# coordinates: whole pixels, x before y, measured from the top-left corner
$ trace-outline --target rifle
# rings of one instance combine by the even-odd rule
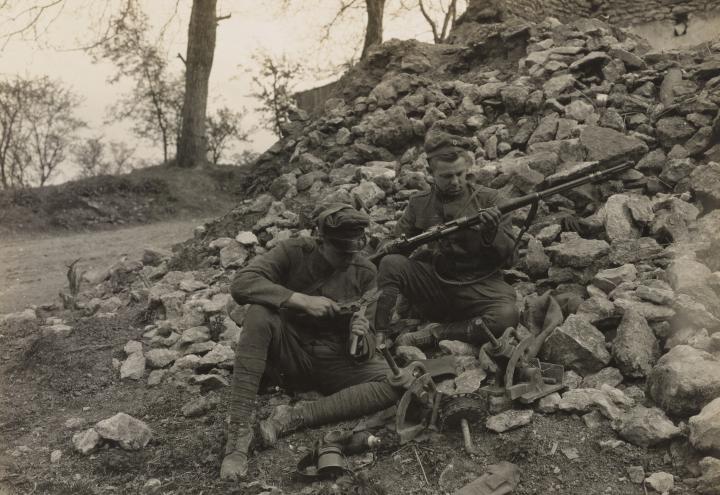
[[[379,251],[368,258],[377,265],[384,256],[390,254],[409,254],[420,246],[448,236],[456,232],[482,223],[482,211],[474,215],[461,217],[445,223],[437,225],[415,236],[409,238],[404,235],[382,247]],[[539,201],[592,182],[600,182],[617,173],[633,168],[633,163],[628,161],[616,166],[581,177],[523,196],[509,200],[496,206],[503,215],[531,204],[535,208]]]

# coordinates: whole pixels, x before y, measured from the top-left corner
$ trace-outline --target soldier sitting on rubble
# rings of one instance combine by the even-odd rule
[[[467,170],[474,162],[473,154],[463,147],[469,140],[440,131],[431,131],[424,142],[433,183],[430,190],[413,195],[395,230],[396,235],[413,236],[439,224],[464,216],[474,215],[483,209],[484,222],[470,229],[459,231],[439,241],[436,246],[419,251],[409,257],[404,254],[388,254],[380,261],[378,283],[381,294],[377,304],[375,327],[379,341],[383,339],[388,329],[398,295],[402,294],[421,316],[435,323],[415,332],[403,334],[396,339],[396,345],[432,346],[442,339],[459,340],[475,344],[483,343],[488,337],[472,331],[469,321],[479,315],[494,334],[499,335],[508,327],[514,327],[518,320],[515,290],[504,281],[500,269],[512,265],[514,254],[514,242],[509,217],[503,218],[496,206],[503,199],[497,190],[469,184],[466,179]]]
[[[364,228],[369,224],[368,216],[346,204],[333,204],[319,209],[316,221],[318,237],[285,240],[265,255],[256,258],[236,276],[231,288],[233,298],[240,304],[250,304],[237,345],[231,395],[230,422],[225,454],[220,473],[223,479],[238,479],[246,476],[249,453],[254,441],[265,446],[273,445],[279,436],[305,426],[315,426],[349,419],[381,410],[397,402],[401,394],[387,383],[388,365],[380,356],[375,356],[375,337],[370,320],[375,311],[372,303],[364,314],[340,314],[339,303],[357,300],[376,286],[375,266],[357,253],[365,246]],[[296,388],[312,388],[331,395],[296,407],[278,406],[267,420],[254,427],[254,403],[261,379],[266,369],[266,363],[284,375],[287,384]],[[359,337],[358,352],[351,357],[349,352],[352,333]]]

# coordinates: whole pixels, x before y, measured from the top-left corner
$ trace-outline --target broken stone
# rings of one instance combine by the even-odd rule
[[[590,119],[591,116],[596,116],[594,107],[585,101],[579,99],[573,101],[565,107],[565,115],[570,118],[580,122],[585,122]]]
[[[681,430],[672,423],[667,417],[662,410],[655,408],[648,408],[638,405],[620,418],[615,427],[620,437],[635,445],[646,447],[657,445],[661,443],[666,442],[681,434]]]
[[[697,416],[692,416],[689,420],[689,424],[690,434],[689,439],[694,448],[702,451],[720,454],[720,397],[706,404]]]
[[[647,261],[662,256],[664,249],[656,240],[650,237],[642,237],[638,239],[618,241],[612,244],[608,258],[613,264],[622,265],[629,263],[636,263],[639,261]]]
[[[654,473],[645,479],[645,484],[657,492],[663,494],[669,493],[673,489],[674,485],[674,477],[672,474],[664,472],[658,472]]]
[[[455,393],[460,394],[476,392],[481,386],[487,375],[485,371],[481,368],[474,368],[465,371],[455,378]]]
[[[172,257],[172,252],[168,250],[150,247],[145,248],[142,256],[142,261],[144,265],[149,266],[155,266],[159,264],[163,261],[167,260]]]
[[[451,340],[442,340],[438,343],[438,347],[443,351],[448,354],[459,356],[465,356],[463,355],[474,356],[478,353],[475,347],[471,345],[464,342]]]
[[[673,308],[648,302],[642,301],[628,297],[623,296],[613,300],[621,315],[628,311],[634,311],[638,313],[649,322],[653,323],[667,321],[671,319],[675,316],[676,312]]]
[[[144,355],[148,366],[153,369],[164,368],[180,357],[180,355],[178,351],[167,349],[151,349]]]
[[[625,311],[621,322],[617,329],[617,335],[613,341],[612,356],[623,375],[633,377],[645,377],[650,373],[659,353],[659,345],[652,330],[643,316],[630,309]]]
[[[157,370],[152,370],[149,375],[147,381],[147,385],[152,387],[161,384],[165,377],[168,373],[168,370],[164,369],[159,369]]]
[[[695,133],[695,129],[682,117],[676,116],[671,117],[665,117],[658,120],[656,124],[656,132],[658,140],[667,150],[676,144],[683,144]]]
[[[73,328],[67,325],[63,324],[58,324],[54,325],[41,326],[40,328],[43,337],[51,337],[64,338],[68,337],[72,334]]]
[[[243,245],[233,239],[228,245],[221,249],[220,254],[220,260],[222,267],[226,269],[231,268],[237,268],[242,266],[247,259],[249,254],[247,250]]]
[[[188,344],[204,342],[210,340],[209,329],[204,326],[197,326],[184,330],[178,342],[181,344]]]
[[[593,284],[608,293],[615,289],[619,285],[623,282],[632,282],[636,280],[637,276],[637,270],[634,264],[625,264],[617,268],[607,269],[599,271],[593,280]]]
[[[231,348],[218,343],[210,352],[201,358],[200,362],[202,367],[215,366],[226,364],[232,366],[234,362],[235,354]]]
[[[580,135],[580,143],[587,151],[587,161],[593,161],[608,162],[639,159],[643,155],[648,152],[648,146],[641,140],[624,134],[615,130],[603,127],[588,125],[582,131]]]
[[[550,266],[550,258],[545,253],[542,243],[536,239],[530,239],[528,243],[526,254],[524,258],[524,263],[528,273],[530,276],[538,278],[546,274],[548,269]]]
[[[577,233],[565,232],[561,234],[561,243],[546,248],[546,252],[550,253],[551,257],[555,263],[562,267],[584,268],[589,266],[595,261],[608,253],[610,249],[610,245],[606,242],[602,240],[590,240],[581,238]]]
[[[656,404],[669,414],[675,416],[687,416],[699,413],[706,404],[720,395],[720,362],[713,355],[686,345],[680,345],[674,347],[666,354],[659,359],[648,378],[647,389],[649,394],[654,400]]]
[[[219,398],[213,394],[199,397],[189,402],[182,407],[181,412],[186,417],[200,417],[216,407],[219,403]]]
[[[191,378],[191,384],[199,385],[201,389],[201,393],[206,393],[215,390],[223,388],[229,386],[229,382],[223,377],[219,375],[213,374],[206,374],[204,375],[196,375]]]
[[[610,242],[623,241],[629,239],[636,239],[641,237],[640,230],[634,221],[631,211],[627,206],[632,196],[624,194],[616,194],[609,197],[604,206],[604,223],[607,237]],[[649,211],[652,213],[650,205],[648,204]]]
[[[641,484],[645,479],[645,472],[643,466],[629,466],[627,470],[628,477],[631,482],[637,484]]]
[[[705,457],[699,462],[699,466],[702,472],[702,476],[698,480],[698,486],[697,484],[698,493],[702,495],[720,495],[720,460],[712,457]]]
[[[570,390],[562,394],[561,400],[558,404],[558,409],[562,411],[584,413],[588,412],[592,409],[597,409],[606,417],[614,421],[624,415],[624,411],[634,405],[634,401],[624,395],[622,391],[611,387],[607,385],[602,385],[600,389],[595,389],[581,388]]]
[[[720,206],[720,164],[711,161],[710,163],[698,165],[690,174],[690,186],[695,192],[697,198],[705,204],[712,207]]]
[[[107,419],[101,421],[96,424],[94,428],[97,433],[104,439],[111,440],[118,443],[120,447],[126,450],[138,450],[144,448],[148,444],[152,437],[152,433],[149,427],[143,422],[125,413],[121,412]]]
[[[618,313],[614,304],[603,293],[602,296],[593,296],[583,301],[577,309],[576,314],[580,317],[584,318],[594,326],[603,327],[610,324],[618,319]]]
[[[611,387],[616,387],[623,381],[623,377],[621,373],[617,368],[607,367],[593,374],[586,376],[583,380],[581,386],[584,388],[595,388],[600,389],[603,384],[609,385]]]
[[[90,428],[81,432],[75,433],[72,438],[73,447],[80,453],[84,455],[87,455],[98,449],[101,442],[101,437],[94,428]]]
[[[235,241],[239,243],[244,246],[251,246],[259,244],[259,241],[257,237],[253,232],[249,231],[241,231],[235,236]]]
[[[612,59],[604,52],[598,51],[592,51],[583,57],[573,62],[568,68],[572,71],[585,70],[591,67],[596,67],[600,68]]]
[[[549,414],[556,412],[558,409],[558,405],[561,400],[561,397],[559,393],[556,392],[541,398],[538,402],[537,410],[542,413]]]
[[[490,417],[487,419],[485,424],[486,428],[497,433],[501,433],[524,426],[531,423],[534,413],[532,410],[510,410]]]
[[[664,305],[670,305],[674,302],[675,296],[674,291],[643,285],[639,285],[634,294],[641,299],[655,304]]]
[[[610,360],[610,354],[606,351],[604,335],[583,317],[576,315],[570,315],[561,326],[555,329],[548,337],[541,350],[544,361],[561,364],[582,374],[586,374],[598,371],[607,365]]]
[[[142,351],[131,353],[120,367],[120,378],[123,379],[139,380],[143,377],[145,368],[146,361]]]

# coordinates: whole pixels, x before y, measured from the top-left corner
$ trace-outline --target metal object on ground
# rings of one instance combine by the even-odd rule
[[[458,394],[456,395],[445,396],[441,404],[440,419],[441,426],[443,430],[453,427],[460,427],[463,435],[464,445],[466,453],[471,454],[477,453],[473,443],[469,423],[483,419],[487,414],[488,408],[487,399],[477,394]]]
[[[521,339],[514,328],[508,328],[499,339],[495,337],[480,317],[471,322],[476,331],[483,331],[490,341],[484,345],[483,349],[490,358],[494,360],[498,368],[495,379],[495,385],[481,389],[495,395],[504,395],[513,400],[518,400],[526,405],[541,398],[564,388],[563,380],[564,368],[560,365],[540,362],[536,357],[546,338],[554,328],[549,328],[536,336],[529,336]]]
[[[507,461],[503,461],[488,467],[488,472],[462,488],[454,492],[454,495],[505,495],[511,493],[520,481],[520,471],[518,466]]]
[[[441,396],[436,389],[435,383],[423,364],[419,362],[413,362],[403,368],[398,367],[386,345],[382,344],[378,348],[390,367],[388,378],[389,383],[396,387],[402,387],[406,389],[397,406],[396,417],[396,430],[401,444],[405,444],[413,439],[424,430],[430,427],[434,428],[434,423],[437,419],[437,413]]]
[[[300,460],[297,466],[297,472],[299,476],[308,480],[336,478],[349,472],[343,453],[340,447],[333,445],[320,446],[316,445],[314,449]]]

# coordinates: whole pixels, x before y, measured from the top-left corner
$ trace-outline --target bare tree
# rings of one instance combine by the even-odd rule
[[[65,159],[67,152],[75,137],[75,132],[86,124],[74,116],[73,112],[80,102],[78,97],[59,83],[47,78],[41,78],[36,82],[32,95],[32,100],[26,111],[26,119],[27,123],[25,136],[28,141],[25,147],[31,159],[33,172],[39,185],[43,186]]]
[[[294,104],[293,95],[294,81],[300,74],[302,69],[300,64],[289,61],[285,56],[275,59],[269,55],[257,55],[253,58],[261,65],[257,74],[252,77],[256,90],[252,95],[260,100],[263,106],[258,109],[264,111],[266,115],[265,120],[266,127],[274,132],[279,138],[283,138],[282,128],[285,123],[289,122],[288,115],[290,109]]]
[[[133,169],[130,161],[135,151],[123,143],[117,142],[106,143],[103,136],[93,136],[78,144],[73,147],[73,153],[76,164],[80,167],[80,173],[82,177],[91,177],[101,175],[116,175],[128,172]]]
[[[130,119],[134,122],[133,130],[138,137],[160,142],[162,146],[164,164],[169,163],[169,152],[172,145],[177,142],[177,138],[183,94],[181,77],[169,75],[167,57],[158,49],[159,42],[148,40],[149,22],[145,13],[139,7],[131,9],[115,19],[115,35],[99,46],[99,51],[94,52],[97,58],[103,58],[112,61],[118,69],[109,82],[115,83],[124,78],[132,80],[136,83],[130,92],[112,107],[112,117]]]
[[[347,13],[353,10],[358,10],[364,7],[367,17],[362,53],[360,58],[365,58],[370,47],[382,43],[383,33],[383,19],[386,0],[340,0],[340,4],[332,20],[324,26],[324,31],[323,40],[328,40],[332,29]]]
[[[230,16],[216,17],[216,0],[193,0],[188,32],[188,42],[185,63],[185,92],[183,98],[179,136],[177,140],[177,163],[181,166],[192,166],[206,161],[205,122],[208,93],[208,82],[214,55],[217,22]],[[96,27],[99,31],[91,43],[83,48],[89,49],[126,46],[127,58],[121,72],[133,66],[139,70],[129,74],[145,80],[143,91],[139,87],[137,92],[149,99],[154,110],[158,133],[163,142],[164,158],[168,163],[167,147],[171,144],[169,128],[163,124],[169,119],[163,109],[162,95],[164,91],[148,81],[161,79],[157,77],[167,64],[166,58],[160,58],[162,65],[155,59],[158,51],[155,45],[156,54],[151,53],[144,35],[148,32],[146,18],[143,23],[138,23],[140,10],[139,0],[122,0],[120,6],[109,21],[105,23],[108,1],[90,0],[91,5],[105,7]],[[28,34],[38,40],[45,27],[53,22],[71,2],[64,0],[30,0],[20,8],[8,0],[0,0],[0,13],[9,15],[14,23],[10,29],[0,33],[0,44]],[[114,55],[107,54],[109,59],[121,63],[123,48],[119,48]],[[138,56],[141,48],[143,63],[132,63],[131,59]],[[180,0],[175,1],[176,12]],[[136,45],[127,44],[134,39]]]
[[[84,142],[78,144],[73,147],[73,153],[75,162],[80,168],[80,175],[83,177],[92,177],[98,175],[102,175],[107,168],[107,163],[104,156],[104,144],[100,136],[87,138]]]
[[[22,128],[24,121],[24,111],[28,103],[31,81],[17,77],[7,81],[0,81],[0,183],[3,189],[12,187],[17,178],[12,168],[15,164],[13,159],[14,147],[18,135],[22,134]]]
[[[61,84],[47,77],[35,78],[23,78],[17,77],[13,80],[0,82],[0,125],[2,129],[0,133],[0,173],[3,188],[27,186],[33,184],[44,185],[66,158],[67,151],[75,138],[75,132],[85,124],[74,116],[74,112],[80,100],[72,91]]]
[[[132,148],[122,142],[116,142],[110,142],[110,156],[109,160],[114,174],[120,174],[130,172],[134,167],[134,158],[135,148]]]
[[[367,13],[367,22],[361,59],[364,59],[367,55],[371,47],[382,43],[383,35],[383,18],[384,14],[385,0],[365,0]]]
[[[241,128],[241,121],[243,117],[243,113],[233,111],[226,107],[218,109],[215,115],[208,116],[206,128],[207,134],[208,151],[211,161],[214,165],[218,164],[223,154],[229,145],[234,142],[248,142],[248,132],[243,132]]]
[[[182,122],[180,134],[177,144],[177,165],[183,167],[190,167],[204,164],[206,160],[207,141],[205,132],[209,77],[211,72],[215,49],[217,25],[218,21],[228,17],[217,18],[216,9],[217,0],[193,0],[192,8],[188,31],[187,53],[184,61],[186,66],[185,81],[185,91],[182,109]]]
[[[239,153],[235,153],[232,157],[232,160],[235,165],[240,167],[251,166],[254,164],[260,155],[259,153],[249,150],[244,150]]]

